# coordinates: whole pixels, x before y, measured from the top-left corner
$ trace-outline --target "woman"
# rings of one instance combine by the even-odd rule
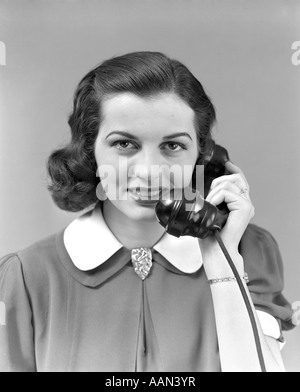
[[[178,186],[163,170],[160,178],[152,169],[156,166],[165,168],[178,167],[181,189],[191,184],[194,172],[185,169],[204,163],[211,152],[212,140],[211,131],[215,118],[215,110],[203,87],[184,65],[157,52],[137,52],[107,60],[84,77],[76,90],[73,112],[69,119],[72,135],[70,144],[50,155],[48,165],[53,199],[60,208],[69,211],[89,210],[59,233],[35,244],[26,249],[3,258],[0,265],[0,300],[7,306],[6,325],[0,328],[0,370],[19,371],[259,371],[260,367],[247,311],[232,272],[215,239],[211,236],[201,240],[190,237],[175,237],[168,234],[155,217],[157,199]],[[256,318],[267,371],[284,371],[279,345],[282,330],[291,328],[291,308],[282,295],[282,263],[276,243],[268,232],[249,223],[255,212],[249,196],[249,186],[241,170],[231,162],[226,162],[227,174],[213,180],[207,201],[215,205],[225,202],[230,212],[227,222],[221,231],[221,236],[242,278],[248,273],[250,281],[247,289],[252,305],[257,308]],[[116,175],[103,175],[108,167]]]

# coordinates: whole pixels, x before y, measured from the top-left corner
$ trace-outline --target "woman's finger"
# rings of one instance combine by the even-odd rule
[[[243,215],[246,214],[248,220],[250,216],[250,220],[254,215],[254,208],[250,199],[246,198],[238,194],[227,189],[221,189],[209,198],[209,202],[214,205],[217,206],[224,202],[227,204],[229,210],[232,211],[236,210],[242,212],[243,210]]]
[[[224,181],[220,183],[213,187],[209,193],[206,199],[209,202],[220,190],[224,189],[229,190],[229,191],[238,195],[241,194],[241,189],[239,186],[232,182],[228,180],[224,180]]]
[[[250,191],[248,182],[242,174],[238,173],[239,174],[234,174],[226,175],[219,177],[213,180],[211,184],[211,190],[223,183],[227,183],[228,181],[236,185],[240,190],[240,191],[245,189],[246,188],[248,192]]]

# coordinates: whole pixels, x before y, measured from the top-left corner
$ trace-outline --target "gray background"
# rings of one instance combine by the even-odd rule
[[[22,248],[61,229],[79,215],[60,211],[53,204],[46,188],[47,182],[45,163],[50,152],[68,140],[67,116],[72,106],[72,97],[77,83],[90,69],[107,58],[131,51],[142,50],[161,51],[184,62],[203,84],[217,108],[218,123],[214,133],[217,141],[227,147],[233,161],[243,169],[251,186],[252,199],[256,209],[254,222],[269,230],[278,241],[285,264],[285,294],[292,303],[300,301],[299,222],[300,199],[299,130],[300,66],[294,66],[291,61],[293,41],[300,41],[300,2],[279,0],[107,0],[68,0],[62,1],[38,0],[0,0],[0,41],[5,42],[7,49],[7,65],[0,68],[0,256]],[[286,334],[287,343],[282,352],[288,371],[300,371],[300,328]]]

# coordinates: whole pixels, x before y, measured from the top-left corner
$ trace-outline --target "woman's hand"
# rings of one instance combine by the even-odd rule
[[[217,206],[223,202],[225,202],[230,212],[228,219],[225,226],[221,231],[221,235],[222,239],[227,246],[233,250],[238,248],[241,239],[250,221],[254,215],[254,208],[250,199],[249,192],[249,185],[241,169],[229,161],[225,164],[226,168],[231,174],[222,176],[216,179],[212,182],[210,191],[206,199],[210,203]]]
[[[220,233],[223,241],[227,249],[232,256],[236,256],[236,260],[240,259],[238,251],[238,247],[241,239],[250,221],[254,215],[254,208],[250,199],[249,192],[249,185],[241,169],[229,161],[225,165],[227,170],[230,174],[219,177],[212,182],[210,191],[206,199],[210,203],[217,206],[225,201],[230,212],[226,223]],[[211,263],[212,256],[217,251],[220,255],[219,246],[214,236],[210,236],[205,239],[199,241],[205,264]],[[243,268],[242,262],[237,266],[242,274]]]

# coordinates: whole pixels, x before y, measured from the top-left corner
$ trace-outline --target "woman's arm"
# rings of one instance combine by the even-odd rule
[[[218,337],[222,370],[225,372],[260,372],[260,366],[250,319],[242,296],[237,282],[233,281],[217,283],[211,285],[211,289],[214,307]],[[260,338],[264,360],[268,372],[281,372],[285,370],[282,361],[278,343],[275,339],[264,336],[251,299],[246,283],[243,283],[251,303],[255,316]],[[227,266],[227,261],[217,248],[214,253],[210,258],[210,266],[207,270],[208,279],[213,279],[223,277],[234,276]],[[238,267],[240,275],[244,276],[242,257],[238,254],[231,254],[233,260]],[[218,265],[213,272],[212,265]]]
[[[236,281],[226,281],[211,284],[211,289],[214,307],[222,368],[224,372],[250,371],[257,372],[261,370],[249,315],[238,285]],[[221,231],[221,237],[241,277],[245,275],[243,258],[238,250],[239,243],[250,221],[254,215],[254,208],[249,197],[249,185],[241,170],[230,162],[226,162],[227,171],[233,174],[220,177],[213,181],[210,192],[206,200],[216,206],[225,201],[230,212],[225,226]],[[235,277],[215,238],[211,236],[199,241],[205,269],[208,280]],[[284,370],[279,350],[276,343],[264,336],[248,289],[244,281],[244,285],[254,312],[259,333],[262,349],[267,371],[280,372]]]

